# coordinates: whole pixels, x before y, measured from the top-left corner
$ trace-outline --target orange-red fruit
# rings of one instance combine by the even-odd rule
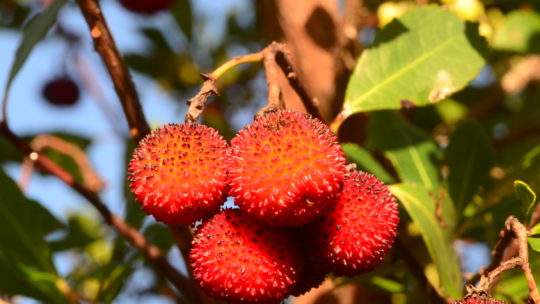
[[[188,124],[168,124],[157,129],[146,136],[135,151],[129,165],[130,188],[145,212],[152,215],[159,221],[172,225],[188,225],[198,220],[209,217],[218,212],[221,204],[226,200],[227,194],[226,169],[225,161],[227,145],[225,140],[220,136],[216,130],[204,125]]]
[[[508,303],[504,301],[491,298],[486,295],[473,295],[466,297],[463,299],[453,302],[453,304],[506,304]]]
[[[335,276],[354,276],[371,270],[382,263],[383,257],[391,247],[395,237],[399,220],[397,203],[384,183],[368,173],[358,171],[354,171],[346,178],[340,200],[333,207],[329,213],[309,226],[306,231],[310,234],[313,239],[312,249],[321,260],[328,264]]]
[[[327,210],[341,191],[345,169],[345,158],[335,136],[327,126],[307,114],[291,111],[278,111],[259,118],[236,135],[231,142],[231,155],[229,167],[231,194],[242,211],[270,225],[279,226],[299,226],[307,223]]]
[[[287,231],[275,228],[267,228],[246,217],[237,210],[228,209],[203,223],[196,233],[193,242],[190,259],[194,277],[206,293],[213,297],[234,303],[277,303],[288,295],[298,280],[303,263],[294,240]]]
[[[70,77],[65,76],[56,78],[46,83],[43,89],[42,93],[44,98],[51,104],[57,106],[70,106],[74,105],[78,101],[80,93],[78,86]]]
[[[119,0],[122,5],[128,10],[136,13],[149,15],[161,11],[171,8],[175,1],[176,0]]]

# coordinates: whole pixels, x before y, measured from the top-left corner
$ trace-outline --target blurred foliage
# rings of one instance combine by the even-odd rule
[[[348,160],[386,182],[400,201],[401,220],[397,249],[391,252],[381,267],[370,273],[352,278],[335,278],[338,284],[356,284],[391,295],[391,303],[428,303],[424,283],[413,271],[415,265],[441,296],[458,298],[461,294],[463,281],[472,275],[463,271],[464,252],[454,250],[455,240],[466,240],[492,249],[508,215],[516,215],[530,227],[531,266],[536,277],[540,277],[540,225],[531,222],[540,189],[540,76],[520,71],[522,64],[540,52],[540,2],[527,0],[445,0],[429,1],[429,6],[420,7],[419,1],[364,1],[367,16],[378,23],[365,25],[361,33],[372,32],[376,38],[363,52],[348,83],[345,104],[345,117],[358,112],[366,112],[367,126],[351,130],[365,140],[342,144]],[[26,198],[13,180],[0,169],[0,274],[0,296],[24,295],[45,303],[65,303],[74,292],[89,302],[111,303],[126,294],[136,297],[148,294],[177,298],[163,276],[146,265],[143,256],[99,220],[83,211],[69,215],[63,223],[38,202]],[[156,83],[177,101],[179,112],[186,110],[183,102],[194,95],[202,82],[199,74],[213,70],[231,57],[261,50],[268,42],[263,12],[254,8],[257,4],[249,2],[246,9],[221,12],[226,20],[219,32],[211,17],[205,17],[194,9],[194,1],[177,1],[175,6],[157,16],[167,26],[160,26],[155,22],[137,22],[138,35],[144,38],[144,47],[123,56],[132,71]],[[263,105],[266,91],[261,65],[251,64],[227,72],[217,83],[221,95],[212,98],[202,117],[203,123],[218,129],[228,140]],[[92,46],[86,36],[74,40],[53,25],[62,6],[75,6],[73,2],[59,1],[44,10],[40,1],[0,1],[0,31],[16,31],[23,37],[4,92],[7,97],[10,84],[36,45],[44,38],[67,44],[71,51]],[[135,202],[124,174],[121,194],[125,204],[124,218],[161,249],[177,258],[170,230],[146,216]],[[504,273],[493,294],[512,303],[522,303],[528,294],[527,282],[518,270]],[[44,153],[82,182],[81,171],[71,157],[47,148]],[[69,130],[44,130],[86,151],[93,145],[90,140]],[[21,163],[24,157],[0,136],[0,164]],[[135,145],[132,140],[126,139],[124,161],[118,165],[124,173]],[[61,275],[52,259],[56,255],[69,261],[69,270]],[[508,91],[503,84],[508,79],[519,82],[520,89]],[[147,271],[143,285],[133,281],[139,271]],[[30,141],[40,134],[26,134],[25,139]],[[87,32],[83,29],[73,29],[73,34]],[[135,292],[132,286],[144,286]]]

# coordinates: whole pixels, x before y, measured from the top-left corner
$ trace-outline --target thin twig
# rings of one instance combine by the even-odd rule
[[[57,177],[88,200],[99,212],[107,223],[113,227],[129,242],[143,253],[154,267],[160,270],[177,289],[182,292],[183,296],[191,303],[199,303],[199,298],[196,292],[193,288],[191,280],[183,276],[169,263],[161,252],[158,247],[148,242],[144,236],[136,229],[128,224],[121,218],[111,213],[110,211],[97,194],[76,181],[72,175],[54,162],[44,155],[37,152],[27,143],[20,138],[11,131],[4,121],[0,125],[0,133],[27,157],[35,161],[38,166],[45,171]]]
[[[122,59],[106,23],[99,4],[96,0],[76,0],[88,24],[95,48],[100,55],[106,66],[122,105],[130,130],[130,135],[138,141],[150,130],[143,113],[136,90],[126,65]]]
[[[214,94],[218,94],[215,81],[227,71],[240,64],[254,62],[263,62],[265,69],[267,79],[269,95],[269,104],[263,110],[263,112],[280,108],[281,100],[280,94],[281,90],[277,82],[277,67],[278,65],[288,80],[290,85],[296,92],[302,101],[308,113],[317,118],[321,119],[315,100],[311,98],[297,76],[292,63],[292,57],[284,44],[273,42],[259,52],[236,57],[226,62],[209,74],[201,74],[204,80],[202,87],[196,95],[187,101],[189,107],[185,119],[186,123],[195,123],[203,111],[208,98]]]
[[[263,51],[256,53],[238,56],[225,62],[211,73],[207,74],[201,74],[201,76],[204,80],[204,83],[198,93],[192,98],[187,101],[189,107],[185,119],[185,123],[195,123],[204,110],[204,106],[209,97],[213,95],[213,94],[218,95],[216,84],[217,79],[230,69],[244,63],[259,62],[263,60]]]
[[[264,56],[263,63],[265,71],[266,80],[268,88],[268,100],[267,105],[258,111],[255,115],[256,118],[278,110],[285,110],[285,104],[282,98],[282,92],[280,87],[278,83],[279,76],[278,75],[278,67],[276,63],[276,53],[268,47],[262,51]]]
[[[311,97],[302,83],[299,79],[297,73],[294,68],[292,56],[285,44],[274,42],[269,46],[275,54],[277,64],[282,70],[284,74],[287,78],[291,86],[296,92],[300,98],[307,112],[318,119],[322,119],[318,109],[318,104],[317,100]]]
[[[90,190],[96,192],[104,188],[105,184],[91,165],[89,160],[84,151],[74,144],[52,135],[39,135],[33,139],[30,143],[31,148],[36,151],[40,152],[48,148],[70,157],[75,161],[81,173],[83,180],[83,185]]]
[[[76,0],[86,20],[90,30],[90,33],[94,41],[95,48],[105,63],[114,85],[115,89],[123,108],[130,130],[131,137],[138,141],[151,131],[146,120],[136,91],[127,67],[118,50],[100,8],[99,3],[95,0]],[[179,289],[193,303],[201,303],[201,299],[204,298],[202,291],[198,288],[193,280],[189,280],[179,276],[184,280]],[[170,228],[173,233],[176,231],[182,231],[186,239],[182,242],[177,243],[182,253],[189,252],[191,243],[192,236],[187,225],[182,227]],[[163,265],[164,274],[174,277],[173,268]],[[166,259],[162,256],[154,264],[159,267],[160,263],[167,263]],[[187,259],[184,262],[189,263]]]
[[[522,269],[527,280],[529,289],[528,304],[540,304],[540,295],[533,275],[529,265],[528,246],[528,232],[526,227],[515,217],[509,216],[505,223],[505,228],[500,232],[501,237],[494,251],[494,257],[492,263],[482,273],[477,286],[473,287],[469,286],[470,292],[489,292],[497,282],[499,277],[504,271],[518,267]],[[514,238],[517,242],[518,246],[518,256],[502,260],[503,255],[506,248],[511,243]],[[498,265],[493,268],[494,262]]]

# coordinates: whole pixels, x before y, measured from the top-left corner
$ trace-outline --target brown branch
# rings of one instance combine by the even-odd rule
[[[263,108],[256,116],[262,113],[275,110],[281,108],[285,108],[278,83],[277,67],[280,68],[288,80],[290,85],[296,92],[302,101],[308,113],[317,118],[321,119],[315,100],[311,98],[298,78],[293,66],[291,56],[285,45],[279,43],[273,42],[260,52],[239,56],[229,60],[212,72],[208,74],[201,74],[204,80],[202,87],[196,95],[187,101],[189,107],[185,119],[185,123],[195,123],[204,110],[205,104],[210,96],[219,94],[216,85],[216,81],[220,77],[227,71],[240,64],[254,62],[263,62],[268,86],[268,105]]]
[[[160,270],[177,289],[182,292],[183,296],[191,303],[200,303],[198,295],[192,284],[193,282],[179,273],[166,259],[157,246],[148,242],[144,236],[136,229],[128,224],[121,218],[111,213],[110,211],[97,194],[75,180],[72,175],[57,164],[44,155],[37,152],[31,146],[16,135],[11,131],[4,121],[0,125],[0,133],[27,157],[33,160],[43,170],[57,177],[88,200],[99,212],[107,223],[117,230],[126,240],[143,253],[153,266]]]
[[[205,104],[210,96],[219,94],[216,86],[216,82],[219,77],[232,68],[243,63],[258,62],[264,59],[261,51],[256,53],[238,56],[225,62],[219,67],[209,74],[200,74],[204,80],[204,82],[198,93],[192,98],[187,101],[189,107],[185,119],[185,123],[195,123],[204,110]]]
[[[96,192],[104,188],[105,184],[101,179],[97,173],[92,167],[84,151],[74,144],[66,141],[58,137],[50,135],[41,135],[36,137],[31,141],[30,145],[33,150],[40,152],[47,148],[52,149],[60,153],[70,157],[75,161],[80,171],[83,178],[83,185],[91,191]]]
[[[99,4],[96,0],[77,0],[77,3],[81,10],[88,24],[95,48],[100,55],[105,64],[110,75],[124,111],[130,130],[130,135],[138,141],[150,130],[143,113],[136,90],[126,65],[122,59],[106,23]]]
[[[529,286],[528,304],[540,304],[540,295],[533,275],[529,265],[528,246],[528,232],[526,227],[515,217],[509,216],[505,223],[505,228],[500,232],[501,238],[495,247],[493,261],[482,273],[479,281],[476,287],[469,286],[470,292],[484,292],[488,293],[494,286],[497,282],[500,275],[505,271],[515,268],[520,267],[524,273]],[[504,251],[514,239],[518,242],[518,256],[503,260]]]
[[[113,82],[115,89],[123,108],[130,130],[131,137],[137,141],[141,139],[149,133],[150,129],[146,120],[136,91],[127,67],[118,50],[100,8],[99,3],[95,0],[76,0],[88,24],[95,48],[100,55],[105,64]],[[166,275],[170,280],[175,282],[180,291],[193,303],[200,303],[204,296],[199,288],[195,286],[193,280],[188,280],[177,273],[175,269],[171,267],[158,250],[159,255],[153,259],[148,250],[145,253],[152,263]],[[173,233],[176,231],[183,231],[186,240],[177,243],[182,253],[189,252],[192,236],[188,227],[183,226],[174,228],[170,227]],[[149,246],[155,249],[158,248],[148,243],[143,237],[137,244],[144,247],[138,249],[144,249]],[[131,227],[128,227],[141,236],[142,236],[138,231]],[[119,218],[115,217],[111,219],[122,220]],[[186,266],[189,262],[185,258]],[[132,238],[132,242],[137,241]]]
[[[307,112],[318,119],[322,120],[322,117],[319,111],[318,106],[318,101],[310,96],[305,87],[302,83],[298,77],[298,72],[295,71],[293,63],[292,56],[285,44],[273,42],[270,46],[275,54],[276,60],[277,63],[282,70],[284,74],[287,78],[291,86],[296,92],[300,98]]]

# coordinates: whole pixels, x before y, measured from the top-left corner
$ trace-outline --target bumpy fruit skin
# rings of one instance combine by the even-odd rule
[[[209,217],[218,212],[221,204],[226,200],[228,190],[226,166],[225,162],[227,146],[226,142],[215,129],[202,125],[168,124],[157,129],[146,136],[135,151],[128,167],[131,190],[144,211],[154,216],[156,220],[172,225],[188,225],[198,220]]]
[[[288,295],[293,287],[297,283],[303,264],[299,250],[290,234],[286,230],[265,227],[246,217],[237,210],[228,209],[203,223],[196,233],[193,242],[190,259],[194,277],[206,293],[213,297],[234,303],[277,303]]]
[[[56,78],[46,83],[44,87],[42,92],[43,96],[47,101],[53,105],[58,106],[71,106],[77,103],[80,93],[78,85],[69,77],[65,76]]]
[[[508,303],[504,301],[491,298],[485,295],[472,295],[460,300],[453,302],[453,304],[506,304]]]
[[[130,11],[141,14],[150,15],[160,11],[166,10],[172,7],[175,1],[176,0],[119,0],[124,7]]]
[[[242,211],[270,225],[277,226],[298,226],[308,223],[329,208],[341,191],[345,170],[345,158],[335,136],[327,126],[307,114],[291,111],[278,111],[261,117],[239,132],[231,142],[231,156],[229,160],[229,170],[231,194]]]
[[[354,171],[346,178],[341,198],[328,214],[306,227],[306,239],[311,235],[314,254],[320,258],[321,262],[326,262],[335,276],[354,276],[371,270],[382,263],[383,258],[393,243],[399,221],[398,206],[386,185],[370,174],[358,171]]]

